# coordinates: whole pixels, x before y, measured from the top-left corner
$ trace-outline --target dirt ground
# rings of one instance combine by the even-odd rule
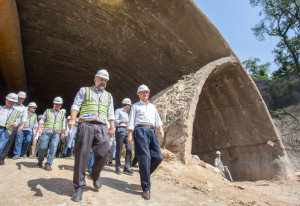
[[[134,168],[135,173],[132,177],[124,174],[120,175],[114,174],[114,166],[106,166],[101,174],[103,185],[99,191],[94,189],[92,185],[92,180],[87,176],[87,186],[83,194],[83,200],[78,203],[71,201],[71,196],[73,192],[73,186],[72,181],[74,159],[55,159],[52,166],[53,170],[50,172],[36,167],[37,159],[22,158],[17,160],[7,159],[4,166],[0,166],[0,205],[57,205],[61,206],[74,205],[185,205],[183,206],[194,205],[300,205],[300,181],[280,182],[259,181],[255,182],[230,182],[223,179],[220,174],[215,173],[212,169],[201,167],[198,163],[194,162],[188,165],[184,165],[179,162],[170,162],[164,161],[157,170],[151,177],[152,188],[151,191],[151,199],[147,201],[141,198],[141,189],[138,168]]]

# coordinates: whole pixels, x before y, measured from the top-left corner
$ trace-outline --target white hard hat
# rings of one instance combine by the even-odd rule
[[[216,155],[221,154],[221,153],[222,152],[218,151],[217,150]]]
[[[36,103],[35,102],[31,102],[27,105],[30,107],[37,107]]]
[[[137,92],[138,95],[140,93],[138,92],[145,91],[146,90],[150,92],[149,88],[145,85],[144,84],[140,86],[139,85]]]
[[[122,104],[131,105],[131,100],[128,98],[124,98],[122,102]]]
[[[26,92],[22,91],[21,90],[18,94],[18,97],[24,98],[25,100],[26,96]]]
[[[14,102],[18,102],[18,95],[15,93],[9,93],[6,97],[7,100]]]
[[[70,120],[71,118],[71,116],[69,116],[68,115],[67,120]]]
[[[43,117],[43,115],[39,115],[38,118],[39,119]]]
[[[101,70],[99,70],[96,74],[95,76],[98,77],[96,76],[104,78],[108,80],[109,80],[109,75],[107,71],[108,70],[103,69]]]
[[[56,97],[53,102],[53,103],[58,104],[63,104],[63,99],[60,97]]]

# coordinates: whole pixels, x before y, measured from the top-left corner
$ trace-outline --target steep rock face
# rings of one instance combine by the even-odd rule
[[[254,77],[253,78],[257,85],[269,109],[273,119],[278,129],[279,129],[281,138],[284,146],[293,166],[296,171],[300,171],[300,121],[299,123],[300,115],[300,75],[295,75],[293,76],[289,76],[270,81],[264,81]]]
[[[39,1],[33,0],[27,1],[17,0],[18,9],[20,21],[26,73],[30,97],[39,103],[42,108],[50,104],[55,96],[62,96],[65,100],[67,109],[80,87],[92,85],[95,73],[101,68],[106,68],[110,74],[110,80],[107,88],[113,95],[116,105],[120,106],[120,102],[125,96],[137,101],[136,88],[143,83],[151,87],[152,95],[173,84],[184,75],[194,72],[208,62],[233,54],[230,48],[218,31],[192,1],[170,0],[163,1],[101,0],[63,0]]]
[[[271,179],[283,179],[293,177],[293,171],[275,126],[267,110],[267,108],[254,83],[240,63],[235,57],[226,57],[212,62],[203,67],[195,73],[187,76],[172,86],[156,95],[151,99],[157,107],[163,121],[166,137],[160,144],[178,155],[176,156],[184,161],[188,162],[192,154],[197,154],[200,158],[206,162],[213,163],[215,156],[217,150],[221,151],[224,163],[229,166],[234,179],[244,180]],[[268,146],[267,141],[271,139],[276,139],[275,147]]]

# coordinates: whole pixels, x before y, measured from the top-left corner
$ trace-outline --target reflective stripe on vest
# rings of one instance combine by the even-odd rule
[[[53,110],[51,109],[47,109],[47,115],[46,120],[43,126],[43,133],[48,133],[50,134],[54,132],[59,133],[63,132],[62,131],[63,124],[64,112],[60,110],[56,116],[55,115]]]
[[[6,123],[6,124],[11,123],[15,123],[17,118],[19,117],[20,113],[20,111],[16,109],[14,109],[10,115]],[[7,130],[8,128],[10,135],[13,129],[13,127],[10,127],[6,126]]]
[[[224,170],[224,168],[223,163],[220,162],[218,158],[216,158],[216,159],[219,169]]]
[[[32,128],[34,126],[37,116],[34,112],[33,114],[30,118],[30,114],[28,113],[26,124],[27,125],[29,125],[27,126]]]
[[[85,99],[81,107],[80,116],[84,120],[86,116],[89,119],[96,119],[98,116],[100,120],[105,121],[105,119],[103,120],[100,115],[104,115],[108,120],[109,106],[111,102],[111,94],[105,90],[104,90],[102,94],[99,99],[99,97],[97,91],[91,91],[96,89],[92,87],[86,87],[86,94]]]

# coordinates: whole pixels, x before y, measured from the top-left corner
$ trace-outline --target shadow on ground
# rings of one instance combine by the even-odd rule
[[[107,177],[101,177],[102,184],[107,186],[113,189],[127,193],[135,195],[140,195],[141,193],[141,186],[137,184],[128,184],[128,183],[118,179],[115,179]]]
[[[73,171],[74,170],[74,166],[66,165],[60,165],[58,166],[60,170],[68,170]]]
[[[31,168],[36,168],[37,166],[37,162],[17,162],[16,164],[18,168],[18,170],[21,170],[22,168],[22,164],[24,167]]]

